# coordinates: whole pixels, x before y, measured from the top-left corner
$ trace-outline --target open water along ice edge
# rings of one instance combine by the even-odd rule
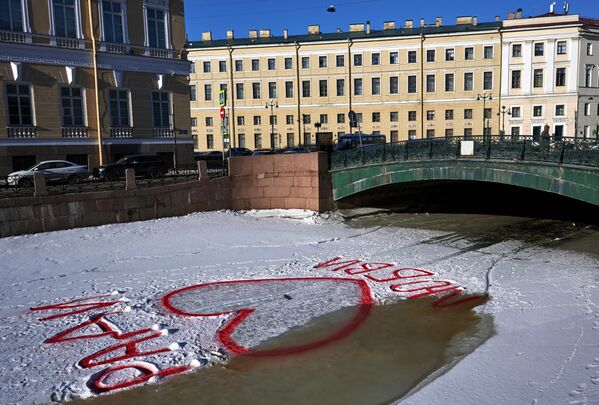
[[[466,320],[447,330],[447,337],[429,340],[428,369],[405,378],[399,388],[362,390],[363,403],[401,399],[406,403],[592,403],[599,399],[599,314],[597,284],[599,260],[595,254],[596,229],[576,225],[526,219],[472,215],[422,215],[372,214],[347,223],[309,213],[267,213],[248,215],[220,212],[151,221],[0,239],[0,261],[3,283],[0,287],[0,403],[44,403],[100,395],[102,401],[152,392],[166,401],[179,384],[206,379],[218,388],[220,381],[256,381],[271,369],[282,382],[297,380],[309,387],[320,385],[318,373],[339,368],[343,373],[330,372],[330,381],[340,383],[359,366],[376,368],[376,361],[388,355],[371,347],[369,332],[383,343],[387,321],[391,338],[407,333],[394,319],[416,313],[421,299],[437,317],[479,304],[467,313],[476,320],[472,329]],[[366,373],[361,379],[375,388],[379,382]],[[381,388],[394,371],[380,376]],[[370,324],[380,318],[381,334]],[[230,398],[216,390],[213,400]],[[471,354],[455,356],[454,347]],[[125,387],[133,390],[109,396]],[[284,396],[286,389],[274,390]],[[492,298],[484,303],[487,291]]]

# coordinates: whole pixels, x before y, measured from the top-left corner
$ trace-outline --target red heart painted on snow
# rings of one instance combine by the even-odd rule
[[[258,356],[272,356],[298,353],[317,348],[341,339],[349,335],[367,318],[373,303],[370,289],[364,280],[344,278],[280,278],[272,279],[238,280],[214,282],[189,286],[170,292],[162,298],[162,303],[167,310],[180,316],[195,317],[209,317],[237,313],[218,332],[219,340],[230,350],[235,353]],[[296,309],[296,313],[284,313],[285,302],[292,302],[282,300],[281,305],[276,306],[276,299],[282,297],[288,300],[293,298],[275,289],[276,297],[273,297],[273,286],[279,287],[278,282],[283,287],[289,288],[289,282],[295,288],[294,293],[304,293],[316,283],[332,282],[344,293],[345,286],[354,286],[357,308],[356,313],[346,324],[322,339],[291,347],[257,350],[252,350],[245,347],[236,342],[232,335],[238,326],[249,319],[252,314],[258,315],[257,320],[265,322],[259,315],[273,315],[289,319],[296,319],[305,308],[304,304]],[[257,299],[272,314],[264,313],[265,308],[244,307],[243,303],[239,304],[244,298],[238,298],[244,294],[249,294]],[[263,287],[262,295],[248,290],[257,287]],[[209,296],[216,290],[223,290],[214,297]],[[320,295],[320,297],[331,300],[332,296]],[[340,297],[346,301],[349,297]],[[311,302],[312,306],[319,304]],[[207,304],[208,308],[201,308]],[[195,309],[200,307],[201,312]],[[232,296],[231,291],[236,293]],[[198,300],[194,301],[197,296]]]

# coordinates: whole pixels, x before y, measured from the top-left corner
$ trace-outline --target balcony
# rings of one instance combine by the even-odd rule
[[[15,139],[27,139],[36,138],[36,128],[33,126],[20,126],[18,127],[7,127],[7,134],[8,138]]]
[[[156,138],[173,138],[174,136],[174,130],[172,130],[168,128],[154,128],[153,131],[153,137]]]
[[[63,138],[87,138],[88,136],[88,131],[87,127],[63,127],[62,130],[62,134]]]
[[[111,127],[110,130],[110,137],[113,138],[132,138],[133,136],[133,128],[131,127]]]
[[[64,48],[79,49],[85,48],[85,41],[81,39],[77,38],[61,37],[56,37],[56,36],[51,38],[51,45],[53,45]]]
[[[145,47],[144,50],[144,55],[147,56],[161,58],[165,58],[170,59],[174,58],[174,54],[173,50],[169,49],[155,48]]]
[[[101,51],[111,53],[121,54],[125,54],[129,52],[130,48],[129,44],[120,43],[104,42],[100,42],[99,46],[100,50]]]
[[[32,42],[31,38],[31,34],[23,32],[5,31],[0,31],[0,42],[4,42],[25,43],[30,43]]]

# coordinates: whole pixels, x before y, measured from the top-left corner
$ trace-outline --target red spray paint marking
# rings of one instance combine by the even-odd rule
[[[35,311],[64,310],[76,309],[66,313],[62,313],[39,319],[45,321],[69,316],[97,309],[113,306],[121,302],[120,300],[115,301],[95,302],[91,302],[83,303],[83,302],[95,299],[104,298],[112,296],[111,294],[95,296],[92,297],[77,299],[58,304],[54,304],[36,307],[31,307],[30,310]]]
[[[86,339],[94,339],[108,336],[114,339],[121,340],[127,339],[139,335],[148,333],[153,331],[153,329],[149,328],[139,330],[126,333],[123,333],[115,328],[103,318],[108,315],[116,315],[121,313],[121,311],[117,311],[115,312],[98,314],[93,316],[88,320],[80,324],[61,332],[46,340],[45,343],[51,344]],[[82,330],[91,325],[97,325],[102,331],[101,333],[70,336],[77,331]]]
[[[239,280],[216,282],[190,286],[170,292],[162,298],[162,303],[167,310],[180,316],[197,317],[208,317],[236,313],[235,317],[228,322],[218,333],[219,340],[231,351],[238,354],[257,356],[274,356],[300,353],[320,347],[347,337],[366,319],[370,312],[373,302],[368,284],[362,280],[343,278],[281,278],[278,279]],[[317,341],[293,347],[261,350],[251,350],[240,345],[233,339],[232,334],[239,325],[254,312],[255,308],[241,308],[237,310],[211,313],[189,313],[178,308],[170,301],[173,297],[180,293],[196,289],[201,289],[209,286],[220,285],[271,282],[274,281],[293,281],[297,282],[310,281],[330,281],[355,283],[360,289],[360,303],[357,314],[347,324],[337,331],[325,338]]]
[[[107,392],[128,387],[146,382],[154,377],[164,377],[188,371],[191,367],[185,366],[172,367],[163,370],[159,370],[151,364],[140,362],[112,366],[104,370],[100,376],[92,383],[92,387],[101,392]],[[105,381],[109,376],[117,372],[126,369],[133,369],[139,371],[141,375],[127,380],[121,381],[112,385],[106,384]]]
[[[474,295],[465,297],[465,298],[454,301],[446,302],[450,299],[461,294],[464,290],[461,286],[457,289],[449,294],[443,296],[437,300],[433,303],[433,307],[438,308],[442,308],[454,306],[459,304],[476,300],[480,300],[484,298],[484,295]]]

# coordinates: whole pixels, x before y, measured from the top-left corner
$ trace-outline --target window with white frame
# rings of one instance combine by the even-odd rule
[[[584,106],[584,116],[590,116],[591,114],[591,104],[589,103],[585,103]]]
[[[147,45],[152,48],[166,49],[167,45],[166,12],[164,9],[153,8],[147,7],[146,10],[147,40]]]
[[[593,68],[591,66],[587,66],[586,68],[585,66],[585,87],[591,87],[592,85],[592,72]]]
[[[557,44],[557,54],[560,55],[565,55],[567,52],[567,42],[565,41],[558,41]]]
[[[165,91],[152,91],[153,115],[153,122],[155,128],[170,128],[170,100],[169,93]]]
[[[543,106],[533,106],[533,117],[543,117]]]
[[[83,90],[79,87],[65,87],[67,86],[61,88],[60,92],[61,94],[62,118],[63,126],[68,127],[81,127],[85,125],[84,118]]]
[[[593,44],[591,43],[587,43],[587,54],[588,56],[592,56],[593,54]]]
[[[78,38],[79,16],[77,0],[52,0],[51,6],[52,4],[53,28],[53,33],[55,36],[72,38]]]
[[[129,97],[129,91],[124,89],[111,89],[109,92],[110,120],[111,127],[130,127]]]
[[[124,31],[124,12],[123,8],[125,3],[120,0],[105,0],[101,2],[102,10],[102,16],[103,38],[104,42],[117,43],[125,43]]]
[[[521,118],[521,107],[517,106],[513,106],[515,107],[511,107],[511,117],[514,118]]]
[[[33,115],[30,84],[20,83],[8,83],[6,86],[6,94],[8,117],[8,125],[13,126],[33,126]]]
[[[0,30],[5,31],[21,32],[25,31],[25,25],[23,20],[22,7],[22,0],[0,0]]]
[[[555,106],[555,116],[560,117],[565,116],[565,106],[564,104],[560,104]]]

